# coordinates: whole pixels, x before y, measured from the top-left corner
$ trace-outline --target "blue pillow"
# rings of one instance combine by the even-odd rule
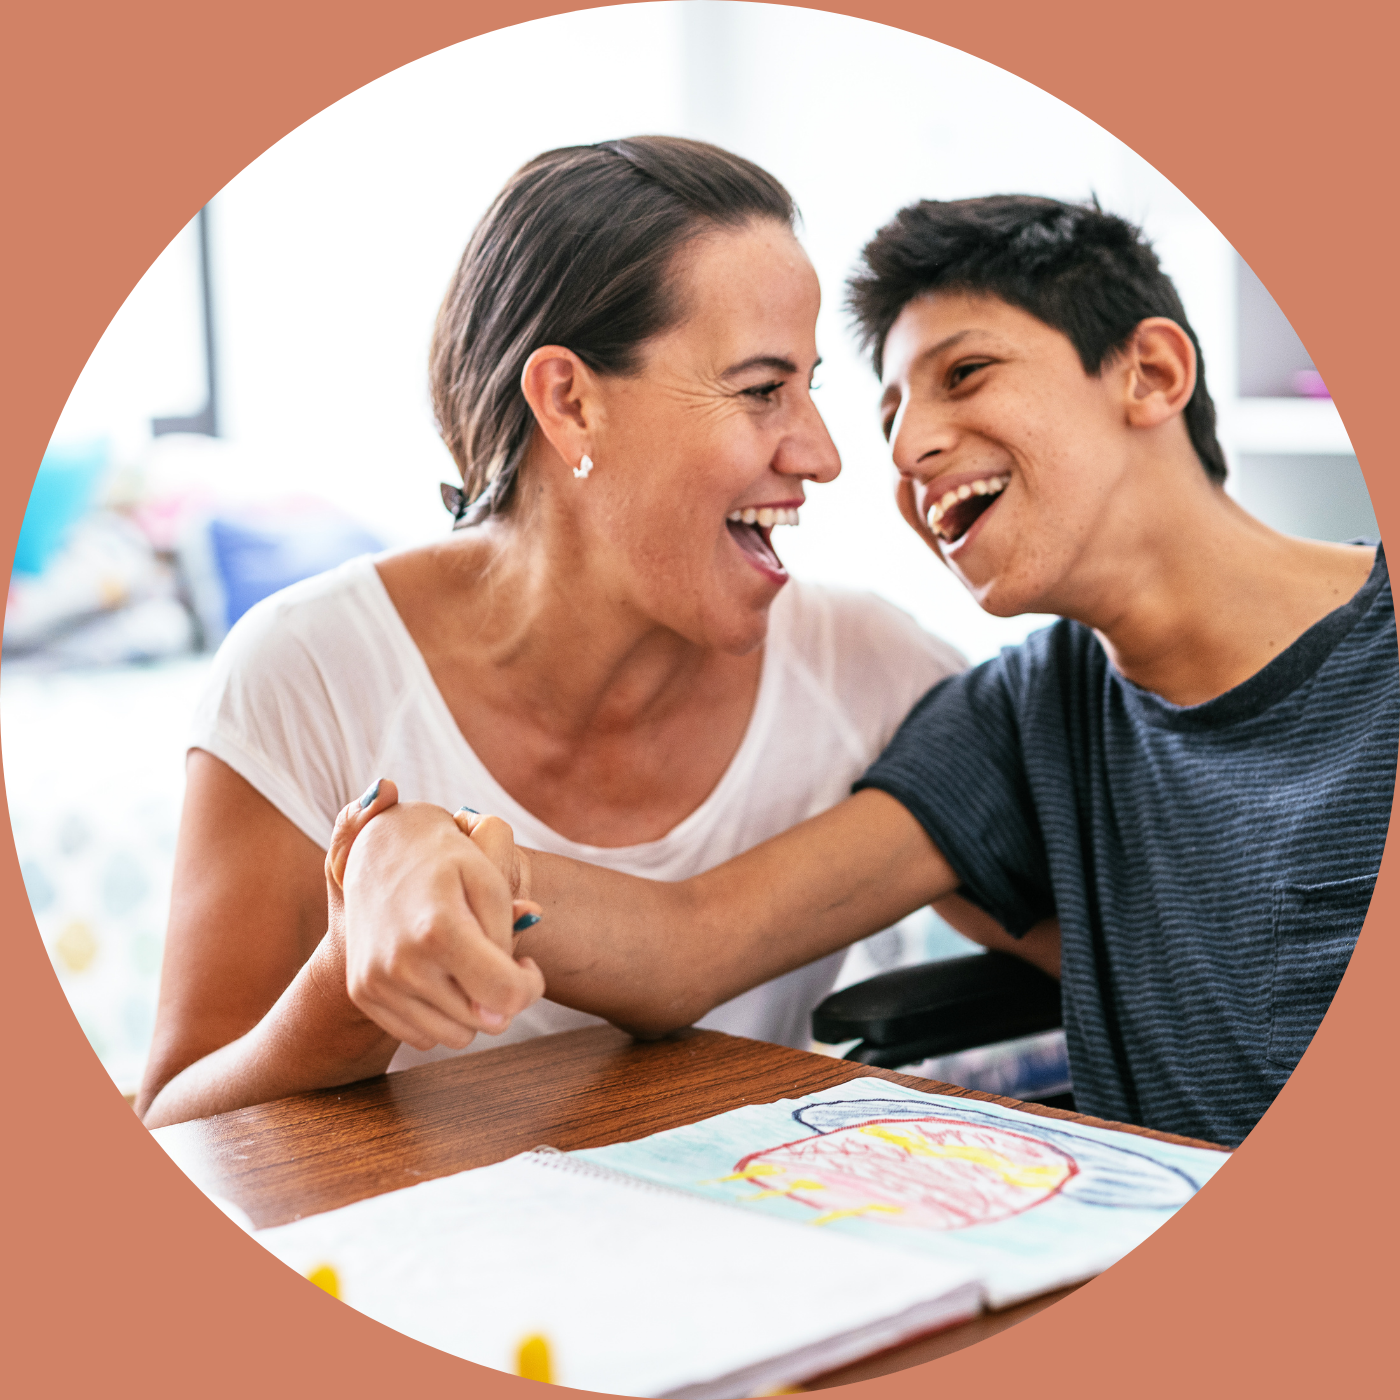
[[[193,603],[205,633],[205,645],[213,648],[246,611],[261,600],[297,582],[336,567],[351,558],[383,549],[383,542],[361,524],[327,503],[305,497],[225,508],[199,521],[183,538],[180,553]]]

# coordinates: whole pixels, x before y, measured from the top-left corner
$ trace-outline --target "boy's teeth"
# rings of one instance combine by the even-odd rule
[[[765,508],[748,508],[729,512],[726,518],[730,523],[756,524],[760,527],[766,528],[778,525],[788,525],[795,526],[799,524],[799,513],[797,508]]]
[[[948,491],[933,505],[929,508],[927,519],[930,528],[936,530],[947,511],[960,501],[965,501],[974,495],[987,496],[999,494],[1009,484],[1009,476],[995,476],[964,484]]]

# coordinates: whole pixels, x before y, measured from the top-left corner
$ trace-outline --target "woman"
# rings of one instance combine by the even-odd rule
[[[592,1018],[543,1001],[536,966],[489,946],[470,1001],[448,973],[414,987],[418,1016],[378,1025],[349,999],[344,935],[328,912],[322,860],[339,809],[379,773],[393,772],[405,797],[502,814],[525,845],[672,881],[709,868],[840,800],[921,694],[961,663],[951,651],[880,600],[790,584],[769,536],[777,524],[796,524],[806,485],[834,479],[840,461],[811,398],[819,283],[794,236],[792,199],[767,172],[717,147],[653,136],[547,152],[515,174],[474,233],[440,311],[430,361],[439,428],[462,473],[463,492],[444,491],[462,529],[440,544],[350,563],[253,608],[228,637],[195,721],[156,1034],[139,1107],[151,1127],[365,1076],[467,1048],[476,1031],[509,1028],[510,1039],[592,1023]],[[802,1044],[811,1007],[830,989],[841,959],[838,954],[747,991],[703,1023],[753,1037]]]

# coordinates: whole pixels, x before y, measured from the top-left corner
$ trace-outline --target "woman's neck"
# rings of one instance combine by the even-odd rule
[[[440,548],[435,573],[445,586],[430,610],[436,624],[426,629],[433,652],[477,673],[479,697],[495,696],[561,736],[578,738],[594,729],[616,732],[660,719],[695,686],[706,671],[743,658],[726,658],[652,619],[592,567],[584,549],[567,540],[531,538],[530,532],[504,523],[461,534]]]
[[[505,791],[557,834],[597,846],[626,846],[660,838],[693,811],[715,786],[742,742],[756,698],[762,665],[762,648],[739,657],[699,645],[641,614],[565,539],[545,543],[511,527],[492,525],[460,533],[442,544],[392,557],[380,564],[380,576],[467,743]]]

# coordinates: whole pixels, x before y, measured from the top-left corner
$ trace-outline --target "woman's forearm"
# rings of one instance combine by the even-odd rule
[[[346,991],[344,944],[329,932],[267,1014],[248,1032],[176,1072],[136,1108],[149,1128],[210,1116],[306,1090],[346,1084],[384,1072],[400,1043],[354,1007]]]

